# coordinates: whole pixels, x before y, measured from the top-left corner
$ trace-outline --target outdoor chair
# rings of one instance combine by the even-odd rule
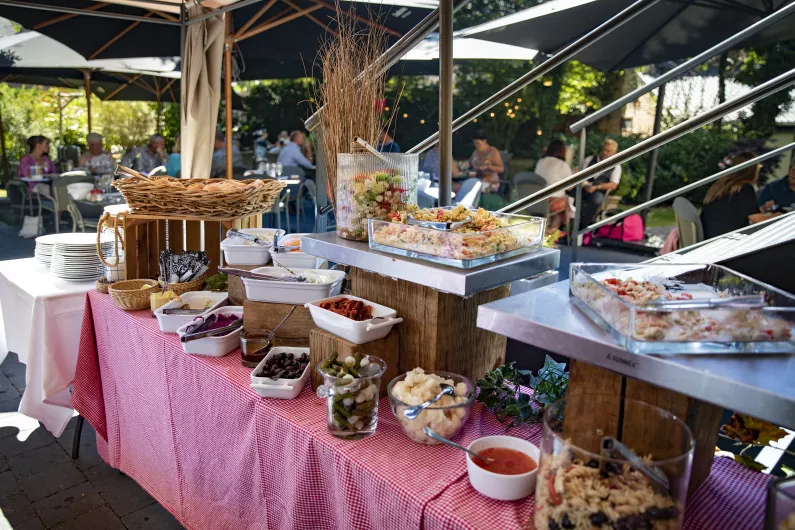
[[[547,183],[543,177],[533,172],[521,172],[514,176],[514,186],[516,193],[515,201],[531,195],[547,187]],[[540,217],[548,218],[561,212],[550,212],[549,201],[545,200],[532,205],[525,210],[528,214]]]
[[[67,210],[70,214],[72,218],[72,232],[78,232],[76,231],[85,232],[88,228],[91,232],[95,232],[99,223],[99,218],[91,218],[87,219],[82,216],[82,214],[74,202],[71,200],[67,207]]]
[[[7,184],[6,188],[8,197],[14,209],[19,209],[20,213],[20,217],[24,217],[26,204],[27,204],[30,215],[34,215],[31,194],[27,183],[17,179],[12,179]]]
[[[155,168],[149,173],[149,176],[163,176],[167,175],[167,171],[165,166],[159,166]]]
[[[704,240],[703,228],[698,210],[690,201],[682,197],[678,197],[672,202],[676,220],[676,224],[679,234],[679,247],[683,248],[698,243]]]
[[[311,200],[313,209],[312,219],[313,227],[318,214],[317,197],[317,188],[315,182],[309,179],[304,179],[298,187],[296,195],[296,230],[300,233],[302,229],[301,220],[302,211],[304,210],[302,201],[304,193],[308,194]]]
[[[43,209],[53,213],[56,234],[60,231],[60,222],[61,212],[68,211],[68,206],[72,201],[67,190],[67,186],[73,183],[84,182],[93,183],[95,179],[84,170],[76,170],[62,174],[54,179],[51,184],[51,193],[42,186],[38,186],[34,194],[38,202],[38,214],[40,217]]]
[[[604,194],[604,197],[599,209],[594,220],[596,222],[606,219],[618,213],[618,206],[622,198],[621,196],[611,195],[611,191],[607,190]]]
[[[455,197],[455,202],[468,208],[475,207],[479,202],[482,190],[482,182],[476,178],[468,178],[462,182],[461,188],[460,188]]]
[[[301,179],[305,178],[305,173],[304,169],[298,166],[282,166],[282,176],[289,176],[287,177],[297,176]]]
[[[287,233],[291,232],[290,220],[287,206],[289,202],[291,193],[289,185],[282,192],[278,200],[274,202],[270,213],[274,215],[276,219],[276,228],[281,229],[281,214],[284,210],[286,221],[286,229]],[[234,174],[233,179],[238,180],[258,179],[265,180],[273,180],[262,171],[258,170],[246,170],[239,174]]]

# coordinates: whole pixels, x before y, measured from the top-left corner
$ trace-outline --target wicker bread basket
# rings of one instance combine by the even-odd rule
[[[219,219],[226,219],[269,211],[286,183],[275,180],[186,179],[179,179],[168,177],[151,178],[140,175],[116,180],[113,185],[122,193],[127,203],[134,213],[157,215],[181,215],[199,217],[206,220]]]
[[[104,277],[97,280],[96,279],[95,287],[96,285],[96,290],[104,294],[108,294],[108,289],[112,282],[108,282]]]
[[[116,282],[110,285],[108,289],[109,293],[116,304],[122,309],[126,311],[130,311],[146,309],[150,307],[150,295],[159,291],[160,287],[156,280],[146,279],[136,279]],[[140,288],[147,283],[153,286],[145,290]]]
[[[172,291],[179,296],[183,294],[188,292],[201,290],[201,289],[205,282],[206,278],[206,274],[199,278],[189,282],[177,283],[171,283],[167,284],[166,289]]]

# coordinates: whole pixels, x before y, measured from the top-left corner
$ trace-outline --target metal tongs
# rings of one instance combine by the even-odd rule
[[[605,471],[606,461],[607,458],[624,460],[650,480],[654,486],[664,493],[669,493],[669,483],[665,474],[659,469],[648,466],[646,462],[633,451],[625,445],[614,438],[605,436],[602,440],[601,447],[601,452],[600,471]]]
[[[224,335],[235,331],[243,325],[243,319],[240,318],[231,325],[211,330],[194,333],[187,333],[181,337],[181,342],[185,343],[207,337],[219,335]]]
[[[269,247],[273,244],[253,235],[244,233],[236,229],[231,229],[227,231],[226,237],[230,238],[234,237],[239,238],[256,243],[257,244],[264,247]]]
[[[649,303],[647,307],[654,308],[676,310],[699,309],[718,309],[722,308],[741,309],[760,309],[766,306],[763,292],[752,295],[744,295],[731,297],[702,299],[678,300],[656,300]]]
[[[407,218],[407,225],[414,225],[442,231],[451,231],[466,225],[472,222],[471,216],[468,216],[465,220],[456,222],[440,222],[420,220],[414,218],[412,214],[409,214]]]
[[[273,244],[271,251],[277,253],[284,253],[291,252],[296,249],[296,247],[288,247],[278,244],[278,236],[279,235],[275,234]],[[301,247],[300,245],[297,248],[300,252]],[[299,242],[300,243],[300,239]]]
[[[217,271],[231,275],[258,280],[277,281],[294,283],[299,282],[305,282],[306,278],[301,276],[293,275],[294,276],[280,275],[270,275],[252,272],[240,269],[225,267],[219,267]]]
[[[208,309],[193,309],[171,308],[166,309],[162,310],[162,314],[167,315],[200,315],[208,311]]]

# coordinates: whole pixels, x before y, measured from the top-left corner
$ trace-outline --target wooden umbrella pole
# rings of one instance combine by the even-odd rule
[[[232,25],[231,13],[226,13],[226,35],[224,47],[224,74],[225,96],[225,114],[226,136],[226,173],[228,179],[233,179],[232,136],[232,48],[233,44]]]
[[[92,123],[91,100],[91,73],[88,71],[84,71],[85,88],[85,92],[87,104],[87,123],[88,133],[92,133]]]

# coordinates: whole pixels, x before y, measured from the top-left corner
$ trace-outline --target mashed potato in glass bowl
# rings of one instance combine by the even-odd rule
[[[388,394],[392,410],[409,438],[416,442],[433,445],[441,443],[426,436],[423,430],[426,426],[447,439],[453,438],[467,421],[475,400],[475,387],[469,379],[457,374],[439,371],[427,374],[422,368],[416,368],[397,377],[388,384]],[[441,392],[440,383],[445,383],[455,387],[455,396],[446,395],[419,414],[416,419],[410,420],[403,415],[404,410],[432,399]]]

